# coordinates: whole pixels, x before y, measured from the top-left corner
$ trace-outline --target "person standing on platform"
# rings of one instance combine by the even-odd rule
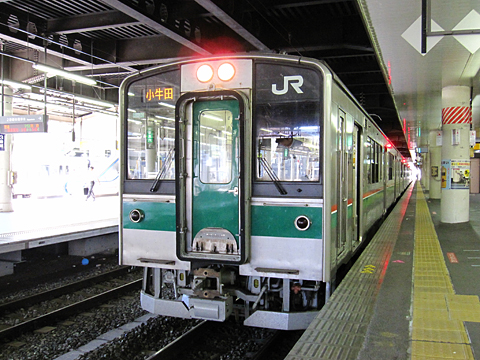
[[[87,201],[91,196],[94,202],[95,200],[95,195],[93,191],[93,188],[96,182],[97,181],[98,181],[94,173],[94,167],[90,167],[89,170],[89,175],[87,183],[88,187],[88,190],[87,195],[85,201]]]

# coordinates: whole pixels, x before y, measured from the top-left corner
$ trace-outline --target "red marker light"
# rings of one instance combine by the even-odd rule
[[[220,80],[224,81],[228,81],[232,79],[234,77],[235,73],[235,69],[233,65],[229,63],[223,63],[218,69],[218,76]]]
[[[206,64],[202,65],[197,69],[197,78],[199,81],[204,83],[210,81],[213,77],[213,70],[211,66]]]

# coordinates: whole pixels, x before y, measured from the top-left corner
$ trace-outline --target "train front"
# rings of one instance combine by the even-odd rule
[[[284,329],[306,329],[324,299],[326,245],[323,241],[322,133],[324,74],[320,64],[300,62],[298,58],[267,56],[236,56],[179,62],[151,69],[125,80],[121,89],[121,158],[122,162],[120,264],[145,267],[145,275],[141,299],[142,307],[150,312],[169,316],[223,321],[232,314],[243,319],[246,325]]]

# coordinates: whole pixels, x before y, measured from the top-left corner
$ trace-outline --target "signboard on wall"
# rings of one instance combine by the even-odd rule
[[[7,135],[3,134],[0,134],[0,151],[5,151],[5,136]]]
[[[441,178],[442,182],[441,185],[442,189],[448,190],[452,190],[469,189],[470,183],[470,160],[455,160],[442,160],[441,165]]]

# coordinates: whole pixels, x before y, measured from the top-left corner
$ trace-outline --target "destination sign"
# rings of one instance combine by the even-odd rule
[[[174,91],[172,87],[157,87],[159,88],[152,89],[148,89],[145,94],[145,99],[148,101],[170,100],[174,100]]]
[[[19,116],[0,116],[0,132],[5,133],[17,134],[20,133],[34,133],[47,132],[47,127],[48,115],[21,115]]]

